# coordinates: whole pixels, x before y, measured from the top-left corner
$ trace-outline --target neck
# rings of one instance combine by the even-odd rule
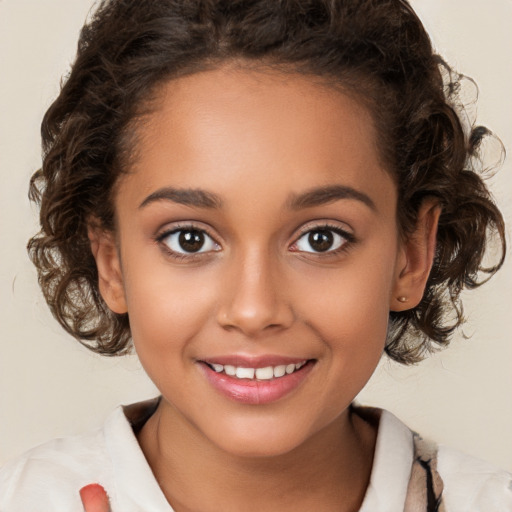
[[[288,453],[271,457],[242,457],[228,453],[215,445],[163,400],[158,408],[139,433],[139,443],[166,497],[176,512],[212,512],[221,509],[227,512],[243,510],[261,512],[278,510],[299,512],[303,510],[342,511],[354,511],[359,509],[369,482],[376,436],[376,427],[369,424],[348,409],[331,424]]]

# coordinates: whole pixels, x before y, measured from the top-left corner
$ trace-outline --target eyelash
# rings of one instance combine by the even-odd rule
[[[201,233],[207,237],[217,246],[219,246],[215,239],[203,228],[190,224],[177,226],[160,234],[155,237],[156,242],[160,245],[167,255],[176,260],[181,261],[185,260],[193,262],[207,254],[214,252],[218,252],[218,250],[200,252],[182,253],[172,250],[165,241],[170,236],[177,233],[191,231]],[[297,252],[323,257],[332,257],[346,251],[356,242],[356,238],[353,234],[342,229],[338,226],[327,224],[319,224],[321,225],[309,226],[303,230],[290,247],[295,246],[302,238],[311,233],[317,231],[326,231],[335,233],[345,240],[338,249],[322,251],[307,251],[291,250]]]
[[[325,231],[334,233],[344,239],[344,241],[338,249],[323,251],[312,252],[306,251],[295,251],[298,252],[303,252],[307,254],[317,256],[323,258],[334,257],[346,251],[357,241],[355,236],[351,233],[342,229],[338,226],[329,224],[318,224],[320,225],[307,226],[300,234],[292,245],[293,248],[303,237],[313,232]]]
[[[203,228],[191,224],[179,225],[158,235],[155,239],[158,244],[160,245],[167,255],[176,260],[181,261],[186,260],[192,262],[213,251],[182,253],[173,250],[164,242],[167,238],[174,234],[182,232],[192,232],[190,231],[201,233],[207,237],[217,246],[220,246],[211,235]],[[217,252],[216,250],[212,252]]]

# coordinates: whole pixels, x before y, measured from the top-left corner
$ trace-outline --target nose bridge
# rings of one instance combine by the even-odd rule
[[[269,251],[254,245],[238,252],[240,253],[230,261],[229,273],[231,278],[226,284],[226,288],[219,311],[219,323],[225,328],[235,328],[249,335],[253,336],[270,327],[288,327],[293,320],[293,315],[290,305],[286,302],[283,287],[283,275],[277,255],[272,255]]]

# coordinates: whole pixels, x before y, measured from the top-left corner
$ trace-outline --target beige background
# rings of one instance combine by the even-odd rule
[[[43,114],[58,90],[58,81],[73,58],[78,31],[91,5],[92,0],[0,0],[0,377],[0,463],[34,445],[53,437],[84,431],[98,424],[115,405],[138,400],[156,393],[135,358],[103,359],[89,353],[65,334],[50,316],[38,290],[35,275],[25,251],[26,240],[36,230],[35,213],[26,196],[29,176],[40,165],[39,124]],[[431,437],[512,470],[512,347],[510,331],[512,314],[512,261],[509,257],[501,274],[484,288],[470,294],[466,302],[467,315],[471,320],[464,329],[473,338],[467,342],[459,336],[448,350],[413,368],[398,367],[384,360],[360,398],[365,403],[389,408],[414,428]],[[413,4],[425,22],[439,51],[460,70],[475,79],[480,86],[479,122],[493,128],[512,154],[512,66],[510,57],[512,0],[414,0]],[[492,181],[492,188],[509,224],[508,235],[509,242],[512,223],[512,157]]]

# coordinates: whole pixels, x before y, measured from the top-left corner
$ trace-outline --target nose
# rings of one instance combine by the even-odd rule
[[[287,292],[283,277],[276,262],[272,262],[270,257],[258,254],[254,254],[231,263],[229,270],[229,278],[226,279],[224,289],[220,296],[221,297],[217,315],[218,322],[225,330],[237,330],[249,337],[256,337],[264,332],[289,328],[294,320],[294,314],[290,303],[286,300]]]

